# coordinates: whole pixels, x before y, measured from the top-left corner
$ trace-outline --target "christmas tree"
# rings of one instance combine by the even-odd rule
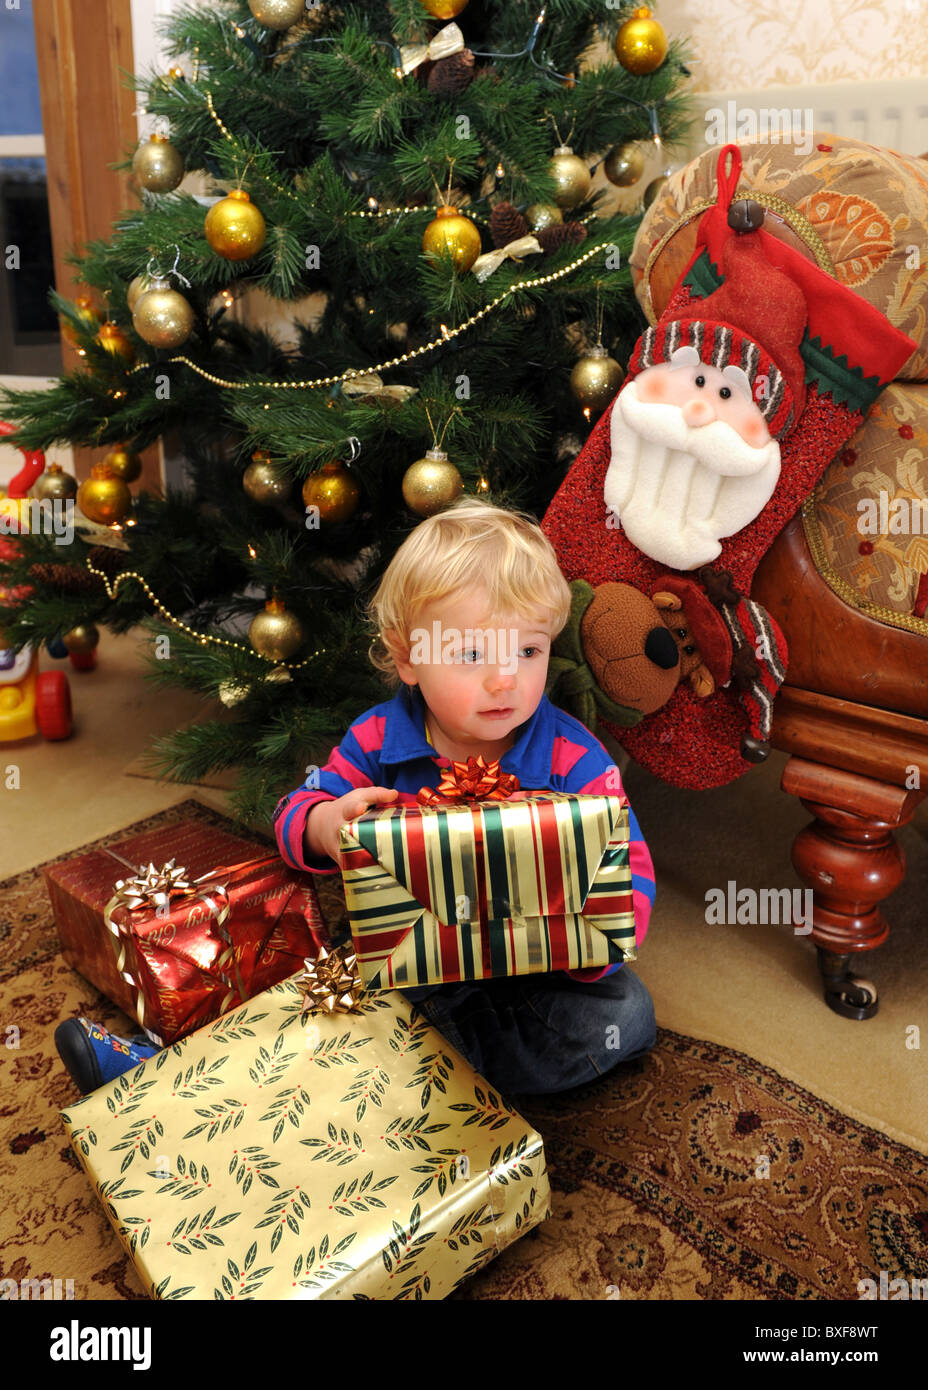
[[[111,447],[113,457],[78,492],[77,534],[66,555],[41,525],[4,547],[0,625],[6,648],[48,642],[84,623],[151,632],[151,677],[223,702],[230,714],[183,728],[151,748],[160,774],[192,781],[217,768],[240,770],[233,806],[243,819],[266,823],[278,798],[333,746],[354,717],[387,694],[371,664],[363,602],[409,529],[464,490],[542,515],[592,424],[620,386],[621,368],[641,328],[626,262],[639,217],[605,213],[589,172],[602,162],[616,184],[634,184],[652,140],[672,147],[686,131],[685,53],[648,12],[607,8],[598,0],[398,0],[306,5],[300,0],[237,0],[179,10],[164,25],[172,69],[135,82],[161,128],[131,156],[141,204],[119,219],[110,238],[71,255],[88,292],[76,302],[51,295],[83,363],[48,391],[4,392],[0,415],[16,427],[9,441],[28,451],[65,443]],[[182,441],[184,485],[130,496],[134,452],[163,437]],[[289,338],[238,320],[230,310],[243,291],[293,310]],[[178,185],[197,170],[210,175],[210,196],[195,196]]]

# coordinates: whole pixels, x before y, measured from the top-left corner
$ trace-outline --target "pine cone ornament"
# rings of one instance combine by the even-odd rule
[[[125,557],[123,553],[106,546],[96,546],[90,550],[87,557],[94,568],[102,571],[112,580],[125,566]],[[95,579],[95,583],[102,582]]]
[[[441,59],[433,63],[427,79],[428,90],[435,95],[452,97],[469,86],[474,77],[474,54],[467,48],[460,52]]]
[[[562,246],[569,243],[578,244],[584,241],[587,235],[587,229],[582,223],[574,221],[538,229],[534,233],[545,255],[549,254],[557,250]]]
[[[510,202],[500,202],[493,207],[490,217],[490,232],[495,248],[501,248],[528,234],[530,229],[526,219]]]
[[[29,570],[30,578],[67,595],[75,595],[99,591],[100,581],[86,570],[76,566],[57,563],[34,563]]]

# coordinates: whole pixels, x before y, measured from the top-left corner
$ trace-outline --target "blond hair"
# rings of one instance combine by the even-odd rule
[[[416,617],[426,605],[446,598],[469,586],[480,586],[487,591],[490,614],[528,617],[541,609],[550,610],[552,638],[560,634],[570,615],[571,593],[551,545],[534,518],[525,513],[494,505],[477,498],[465,497],[418,525],[398,548],[367,606],[368,617],[377,630],[370,649],[370,659],[389,686],[400,682],[387,634],[395,634],[392,640],[407,648]]]

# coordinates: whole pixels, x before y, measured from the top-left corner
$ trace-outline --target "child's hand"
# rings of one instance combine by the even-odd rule
[[[309,857],[325,856],[339,861],[339,830],[342,824],[359,816],[372,805],[390,802],[398,796],[397,790],[383,787],[372,786],[353,789],[341,797],[320,802],[313,806],[307,818],[304,836],[304,846]]]

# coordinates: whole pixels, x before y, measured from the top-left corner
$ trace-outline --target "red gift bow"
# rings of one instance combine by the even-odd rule
[[[521,787],[515,774],[502,772],[499,759],[487,763],[482,755],[468,757],[466,761],[452,761],[450,768],[446,770],[437,788],[422,787],[417,794],[418,803],[425,806],[438,806],[449,802],[480,801],[500,801],[509,799]]]

